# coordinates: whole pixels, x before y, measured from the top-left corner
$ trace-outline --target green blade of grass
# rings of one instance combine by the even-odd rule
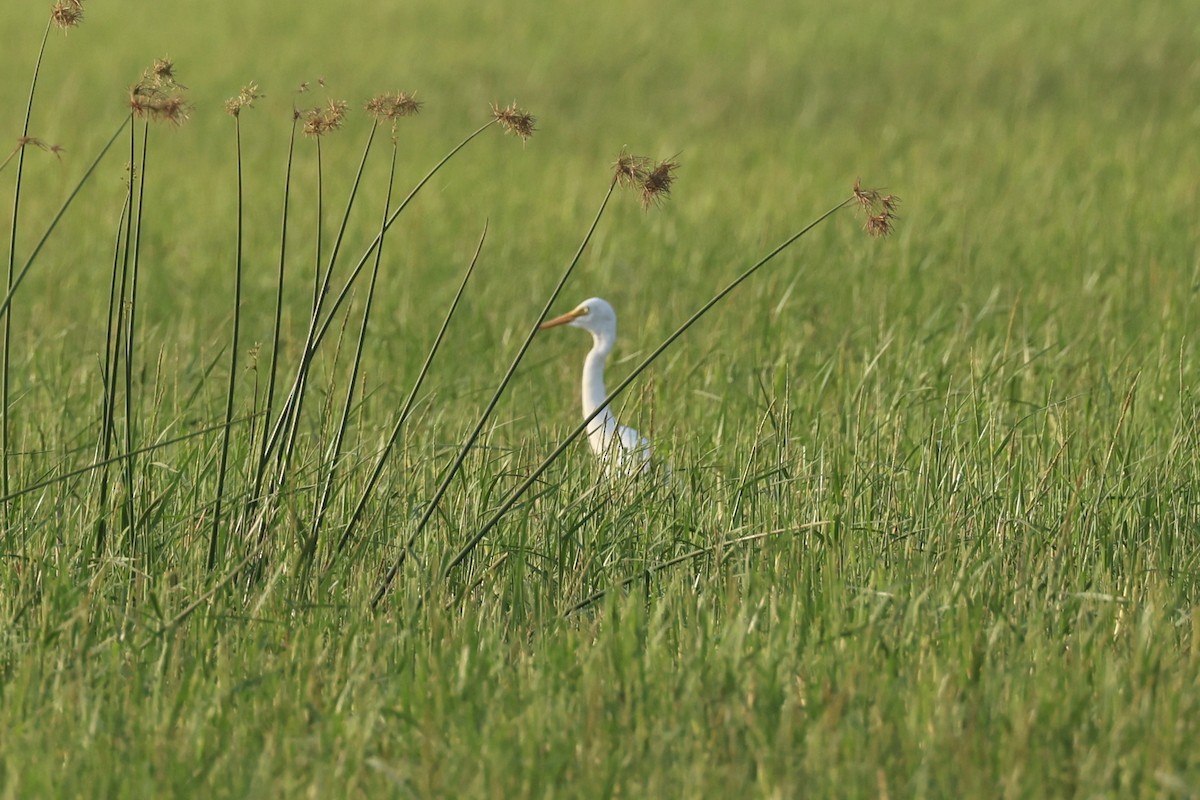
[[[787,239],[743,272],[696,311],[631,371],[608,395],[591,414],[586,416],[519,486],[511,492],[484,524],[462,547],[442,572],[444,579],[468,558],[475,548],[558,457],[583,433],[594,418],[598,415],[672,344],[713,307],[762,267],[830,216],[848,205],[854,198],[846,198]],[[377,604],[386,591],[386,584],[371,601],[373,605]]]

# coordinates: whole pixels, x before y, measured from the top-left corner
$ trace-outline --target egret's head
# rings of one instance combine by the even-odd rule
[[[616,315],[611,305],[605,300],[598,298],[591,298],[578,305],[575,309],[541,324],[539,329],[543,330],[563,325],[568,325],[581,328],[590,332],[597,337],[609,340],[614,339],[616,334]]]

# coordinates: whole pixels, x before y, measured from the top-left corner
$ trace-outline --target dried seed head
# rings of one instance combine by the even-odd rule
[[[492,105],[492,112],[494,117],[507,132],[517,136],[526,141],[532,136],[535,130],[535,118],[527,112],[519,108],[514,103],[503,109],[496,105]]]
[[[331,100],[323,107],[317,107],[304,112],[304,133],[313,137],[320,137],[329,132],[337,130],[342,126],[348,106],[345,101]]]
[[[852,190],[855,201],[866,211],[870,212],[880,200],[880,196],[878,190],[868,189],[863,189],[861,183],[861,179],[856,177]]]
[[[860,180],[856,179],[852,188],[853,199],[866,216],[864,224],[864,230],[873,237],[885,237],[892,233],[897,216],[895,212],[900,200],[896,195],[882,195],[880,191],[875,189],[863,189]]]
[[[647,209],[653,204],[663,202],[669,196],[671,187],[675,179],[674,173],[679,167],[679,163],[671,159],[667,159],[660,162],[647,172],[641,184],[641,202],[643,209]]]
[[[869,235],[878,238],[885,237],[892,233],[893,229],[893,218],[891,214],[885,211],[876,215],[869,216],[864,224],[864,228]]]
[[[61,161],[61,154],[66,151],[62,146],[55,144],[50,144],[36,137],[28,136],[23,136],[17,138],[17,144],[13,151],[14,154],[27,146],[32,146],[44,151],[52,154]]]
[[[379,121],[395,121],[400,118],[417,114],[421,107],[422,103],[416,99],[414,94],[403,92],[394,92],[380,95],[371,99],[366,103],[365,107],[369,114]]]
[[[152,78],[156,85],[163,86],[186,88],[181,86],[176,81],[174,73],[174,65],[172,61],[165,59],[156,59],[148,72],[148,76]]]
[[[190,108],[182,95],[173,95],[161,93],[157,91],[146,91],[144,87],[135,86],[130,93],[129,105],[135,116],[155,121],[165,121],[179,126],[188,119]]]
[[[157,59],[152,66],[144,72],[141,79],[130,88],[129,105],[134,115],[155,121],[165,121],[179,126],[186,121],[190,112],[190,107],[182,93],[187,88],[175,80],[173,63],[167,59]]]
[[[256,83],[252,82],[242,88],[237,96],[226,101],[225,106],[227,112],[232,116],[236,117],[240,116],[240,112],[244,109],[253,107],[254,102],[264,96],[258,92],[258,88]]]
[[[650,169],[651,160],[647,157],[630,154],[624,146],[613,165],[614,173],[614,180],[618,185],[625,186],[641,185],[646,179]]]
[[[52,22],[61,29],[66,30],[79,26],[84,14],[81,0],[57,0],[52,7]]]

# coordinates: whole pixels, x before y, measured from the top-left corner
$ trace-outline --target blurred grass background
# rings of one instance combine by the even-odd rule
[[[339,214],[369,126],[361,104],[387,89],[414,90],[427,106],[400,127],[399,186],[409,185],[498,104],[515,100],[539,118],[530,143],[483,136],[436,177],[390,236],[360,420],[368,450],[406,392],[486,218],[490,229],[479,273],[438,365],[390,506],[375,522],[368,559],[327,598],[221,596],[193,622],[159,636],[143,629],[148,610],[121,605],[119,563],[86,585],[50,568],[35,582],[21,563],[50,563],[83,532],[34,514],[9,534],[31,544],[7,561],[0,784],[8,795],[217,795],[768,796],[1187,796],[1200,786],[1195,699],[1198,679],[1194,300],[1200,284],[1200,19],[1185,2],[900,3],[430,3],[281,6],[190,1],[170,4],[95,3],[77,31],[51,34],[30,133],[67,149],[61,160],[30,150],[17,251],[25,253],[94,153],[126,115],[125,91],[155,58],[171,57],[195,107],[182,128],[151,127],[139,320],[168,405],[177,404],[228,341],[233,244],[233,131],[221,103],[252,80],[267,97],[242,117],[248,202],[246,344],[268,338],[286,148],[293,107],[345,98],[357,112],[324,145],[327,225]],[[556,487],[503,531],[465,608],[436,594],[423,614],[412,582],[387,614],[367,616],[361,602],[415,505],[496,381],[599,203],[620,148],[683,163],[669,203],[647,212],[617,197],[560,308],[597,294],[615,303],[622,325],[615,375],[739,271],[847,193],[856,176],[903,197],[897,235],[871,242],[848,213],[817,229],[733,296],[660,362],[625,410],[698,490],[671,503],[609,500],[589,523],[590,462],[578,447]],[[127,155],[112,152],[40,257],[15,303],[13,423],[21,450],[57,455],[91,442],[109,272]],[[590,587],[555,581],[541,555],[575,536],[601,587],[637,572],[686,527],[714,536],[819,521],[833,527],[674,577],[563,623],[556,613]],[[491,445],[511,447],[519,470],[575,421],[582,333],[538,341],[501,407]],[[18,135],[45,6],[9,3],[0,9],[0,129]],[[311,291],[313,144],[298,141],[286,349],[296,357]],[[454,547],[488,503],[494,464],[478,462],[429,551]],[[182,574],[155,576],[153,595],[183,606],[209,590],[185,574],[190,539],[172,532],[166,562]],[[385,180],[377,151],[345,249],[354,257],[374,234]],[[210,422],[221,404],[220,365],[186,423]],[[784,433],[762,439],[770,412],[787,421]]]

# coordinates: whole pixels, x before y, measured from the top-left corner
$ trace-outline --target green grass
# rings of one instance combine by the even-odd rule
[[[91,4],[78,30],[50,33],[29,132],[66,152],[26,151],[17,234],[18,267],[126,113],[127,89],[156,57],[170,56],[195,108],[184,126],[152,125],[139,176],[144,178],[132,370],[118,369],[111,467],[87,470],[101,452],[109,293],[127,186],[128,130],[82,188],[12,299],[9,482],[0,547],[0,792],[3,796],[1186,797],[1200,792],[1200,366],[1194,332],[1200,277],[1200,24],[1177,3],[873,3],[640,3],[413,4],[294,10],[254,4]],[[716,307],[616,402],[622,420],[649,434],[674,471],[671,484],[602,481],[584,443],[569,448],[456,571],[444,566],[578,421],[578,374],[588,337],[568,329],[538,336],[380,606],[373,597],[583,237],[622,147],[683,162],[669,202],[644,213],[629,193],[615,195],[555,309],[597,294],[614,302],[622,324],[610,386],[739,272],[846,195],[858,175],[903,197],[896,235],[871,241],[849,210],[820,225]],[[416,91],[425,109],[399,124],[394,205],[441,157],[513,98],[539,118],[528,144],[488,130],[439,170],[387,233],[358,379],[316,552],[303,558],[341,421],[373,261],[315,357],[288,475],[261,532],[235,529],[258,459],[274,321],[284,182],[293,105],[349,100],[347,125],[322,139],[322,255],[316,255],[316,146],[295,142],[276,414],[304,351],[317,258],[328,259],[371,125],[361,103],[393,89]],[[18,137],[47,8],[11,2],[0,9],[0,131]],[[348,548],[336,548],[487,223],[488,237],[459,309]],[[389,138],[381,127],[346,228],[335,288],[378,233],[388,187]],[[267,96],[240,115],[244,227],[237,373],[230,375],[238,217],[234,125],[221,104],[253,80]],[[234,385],[220,556],[207,568],[229,385]],[[0,231],[11,232],[15,161],[0,173]],[[176,440],[126,461],[128,407],[134,449]]]

